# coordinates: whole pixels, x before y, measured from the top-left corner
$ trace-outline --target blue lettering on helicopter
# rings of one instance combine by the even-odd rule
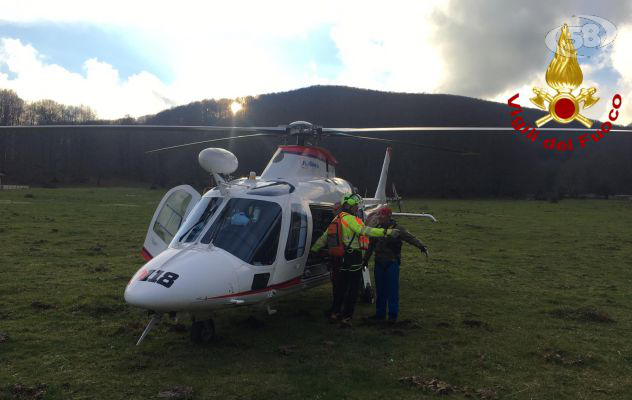
[[[175,281],[179,276],[178,274],[170,272],[166,272],[161,270],[148,270],[148,274],[139,281],[145,281],[159,284],[169,289]]]
[[[309,168],[307,167],[315,168],[319,168],[319,166],[317,162],[304,160],[302,162],[302,168]]]

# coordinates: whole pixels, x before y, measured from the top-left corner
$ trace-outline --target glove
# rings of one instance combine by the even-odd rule
[[[394,238],[396,238],[399,236],[400,232],[399,230],[394,228],[392,229],[391,230],[390,228],[385,230],[385,236],[390,236]]]
[[[423,255],[424,253],[426,257],[426,261],[428,258],[428,251],[427,247],[422,245],[422,248],[421,246],[420,250]]]

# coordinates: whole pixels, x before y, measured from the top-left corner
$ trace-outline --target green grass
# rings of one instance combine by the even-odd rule
[[[122,298],[126,283],[141,264],[140,250],[149,220],[162,192],[122,187],[118,189],[38,189],[0,192],[0,331],[10,338],[0,345],[0,398],[27,398],[14,385],[30,388],[46,383],[44,398],[148,399],[173,386],[192,386],[194,399],[266,399],[275,398],[318,399],[438,398],[437,394],[398,381],[402,377],[437,378],[455,386],[494,390],[498,399],[632,399],[632,297],[632,201],[564,201],[560,202],[423,200],[406,202],[407,211],[422,210],[433,213],[440,222],[400,220],[430,247],[431,259],[427,263],[412,246],[405,246],[401,275],[401,319],[412,319],[413,325],[390,328],[363,325],[344,330],[328,323],[322,315],[331,298],[328,285],[280,301],[277,314],[267,317],[262,310],[243,308],[218,313],[216,317],[219,339],[210,346],[196,346],[171,322],[160,324],[139,348],[134,345],[148,319],[143,311],[127,306]],[[252,314],[264,322],[264,327],[252,328],[242,322]],[[357,317],[371,315],[373,306],[359,305]],[[279,346],[296,345],[291,354],[281,354]],[[452,393],[448,398],[463,399],[463,393]]]

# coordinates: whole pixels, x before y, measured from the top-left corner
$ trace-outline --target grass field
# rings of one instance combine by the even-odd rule
[[[0,192],[0,334],[0,398],[147,399],[173,387],[191,387],[194,399],[414,399],[439,397],[438,391],[450,392],[446,398],[549,399],[632,399],[632,201],[563,201],[559,202],[422,200],[405,202],[406,209],[432,212],[440,222],[400,220],[429,246],[432,258],[427,263],[414,248],[405,247],[401,277],[401,320],[408,320],[393,328],[358,324],[348,330],[328,323],[322,314],[331,299],[328,285],[279,302],[277,315],[267,316],[261,310],[244,308],[219,313],[216,317],[219,338],[212,346],[192,346],[187,332],[173,322],[162,322],[139,348],[134,345],[148,320],[145,312],[127,306],[123,300],[124,286],[143,261],[139,253],[147,225],[162,192],[128,188],[111,189],[38,189]],[[360,305],[356,317],[369,316],[373,311],[370,305]]]

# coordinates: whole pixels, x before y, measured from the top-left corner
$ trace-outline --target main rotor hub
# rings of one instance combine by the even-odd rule
[[[312,123],[304,121],[296,121],[289,124],[286,128],[286,132],[288,136],[296,136],[296,145],[304,145],[309,144],[314,145],[318,145],[321,132],[322,134],[322,127],[314,125]]]

